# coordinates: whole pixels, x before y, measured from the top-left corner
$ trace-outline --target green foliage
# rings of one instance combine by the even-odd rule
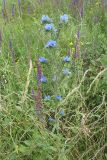
[[[107,33],[106,28],[107,14],[100,1],[101,0],[89,1],[84,2],[84,14],[82,19],[77,11],[79,11],[78,4],[71,9],[71,0],[62,1],[58,0],[51,1],[49,0],[45,1],[41,0],[34,1],[26,0],[21,0],[21,6],[19,6],[17,1],[9,0],[6,4],[5,17],[1,16],[0,19],[0,30],[2,34],[2,43],[0,43],[0,159],[7,160],[78,160],[90,160],[88,159],[106,160],[107,135],[106,137],[107,110]],[[38,59],[38,55],[42,56],[48,59],[48,64],[41,64],[43,73],[48,79],[48,83],[42,85],[42,96],[51,95],[51,101],[46,101],[42,100],[43,105],[42,114],[38,116],[35,107],[35,101],[32,97],[32,88],[36,93],[38,88],[37,83],[37,67],[36,63]],[[41,16],[47,14],[51,17],[56,29],[60,30],[59,34],[53,31],[47,33],[44,29],[44,26],[41,22]],[[77,42],[77,36],[78,28],[80,32],[79,49],[80,47],[79,56],[75,58],[75,46]],[[49,39],[57,40],[57,47],[53,48],[44,48],[45,45]],[[60,24],[59,17],[65,13],[69,14],[69,20],[67,24]],[[69,68],[71,72],[70,76],[63,76],[63,68]],[[62,62],[65,55],[70,54],[71,61],[67,63]],[[62,95],[62,101],[55,101],[55,95]],[[30,58],[32,62],[32,69],[28,77]],[[58,75],[58,81],[52,82],[53,75]],[[12,17],[12,4],[15,4],[15,13]],[[3,4],[0,0],[0,11],[3,7]],[[56,121],[49,122],[50,116]],[[60,115],[62,109],[64,111],[64,115]],[[30,11],[27,10],[30,6]],[[23,97],[25,98],[23,102]]]

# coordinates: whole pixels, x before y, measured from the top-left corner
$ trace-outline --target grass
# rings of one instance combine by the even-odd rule
[[[88,160],[107,160],[107,124],[107,59],[107,41],[106,22],[107,14],[99,0],[92,2],[84,2],[84,14],[82,18],[79,11],[83,1],[81,1],[73,6],[70,0],[62,1],[58,0],[36,1],[22,0],[20,5],[17,1],[8,0],[4,9],[5,16],[0,16],[0,31],[1,35],[0,42],[0,84],[1,82],[0,98],[0,159],[7,160]],[[48,60],[46,64],[41,64],[42,72],[47,78],[47,83],[45,83],[38,85],[37,77],[38,71],[38,56],[43,56]],[[52,31],[46,32],[44,28],[44,24],[41,23],[41,17],[45,14],[51,17],[56,29],[58,29],[58,32]],[[49,39],[56,40],[57,44],[56,48],[44,48]],[[65,12],[69,17],[68,23],[60,23],[60,15],[63,15]],[[68,68],[71,73],[68,77],[63,75],[64,68]],[[63,62],[63,57],[70,54],[70,62]],[[47,101],[44,100],[45,95],[51,95],[51,100]],[[54,98],[58,95],[61,95],[61,101],[58,101]],[[15,9],[14,16],[12,16],[12,7],[14,3]],[[56,81],[52,81],[54,74],[59,79]],[[3,1],[0,0],[0,11],[3,7]],[[80,33],[80,37],[77,36],[78,30]],[[42,84],[42,93],[41,90],[41,86]],[[40,106],[38,111],[38,105]]]

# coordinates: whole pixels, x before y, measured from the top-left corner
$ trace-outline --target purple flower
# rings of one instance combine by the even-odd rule
[[[54,29],[54,25],[52,24],[46,24],[45,26],[45,30],[48,31],[53,30]]]
[[[18,4],[20,7],[21,1],[21,0],[18,0]]]
[[[57,95],[56,98],[56,100],[61,101],[62,99],[63,98],[59,95]]]
[[[42,19],[42,23],[49,22],[51,22],[51,19],[47,16],[49,15],[43,15],[41,21]]]
[[[80,30],[78,30],[77,34],[77,38],[80,39]]]
[[[12,16],[16,15],[15,14],[15,5],[13,3],[12,8]]]
[[[9,48],[12,49],[12,40],[10,38],[9,43]]]
[[[51,98],[51,96],[49,95],[45,96],[44,99],[45,101],[49,101]]]
[[[47,59],[44,57],[40,57],[39,60],[39,62],[43,63],[47,62]]]
[[[80,14],[81,18],[82,18],[84,14],[83,7],[82,7],[80,11]]]
[[[37,76],[38,80],[37,89],[37,95],[35,96],[36,104],[36,109],[38,116],[40,112],[41,112],[42,106],[42,82],[41,84],[42,70],[41,65],[37,60]],[[33,93],[34,95],[34,90]]]
[[[42,73],[42,68],[40,63],[37,63],[37,76],[38,82],[38,86],[41,85],[41,81]]]
[[[15,64],[15,53],[13,49],[13,46],[11,38],[9,41],[9,47],[11,52],[12,58],[13,63]]]
[[[27,9],[28,13],[29,15],[31,11],[31,9],[30,4]]]
[[[33,88],[31,92],[32,96],[36,95],[35,94],[35,92]]]
[[[63,14],[65,15],[60,16],[60,21],[63,22],[67,23],[68,21],[68,15],[67,14]]]
[[[71,73],[68,68],[65,68],[63,71],[64,75],[67,76],[71,74]]]
[[[75,51],[74,58],[79,58],[80,48],[80,44],[79,40],[80,36],[80,32],[78,30],[77,37],[77,38],[75,46]]]
[[[46,77],[42,75],[41,80],[41,82],[46,83],[47,82],[47,78]]]
[[[54,47],[57,45],[56,41],[52,40],[49,40],[45,46],[45,48]]]
[[[65,62],[70,62],[70,56],[65,56],[63,60]]]
[[[73,0],[73,4],[76,5],[78,2],[78,0]]]
[[[3,10],[2,8],[2,15],[4,19],[5,17],[4,8]]]
[[[0,29],[0,47],[2,43],[2,33]]]

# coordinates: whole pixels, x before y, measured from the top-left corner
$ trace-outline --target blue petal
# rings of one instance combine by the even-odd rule
[[[41,77],[41,82],[47,83],[45,82],[47,82],[47,78],[44,76]]]
[[[45,46],[47,48],[51,47],[55,47],[57,43],[55,43],[57,42],[53,40],[49,40]]]
[[[43,15],[42,18],[42,23],[46,22],[50,22],[52,20],[47,16],[49,15]]]
[[[46,24],[45,26],[45,30],[48,31],[53,30],[54,29],[54,25],[52,24]]]
[[[65,56],[63,60],[65,62],[70,62],[70,56]]]
[[[63,22],[68,22],[68,16],[69,15],[65,14],[61,16],[60,17],[60,21]]]
[[[51,96],[49,95],[45,96],[44,99],[45,101],[49,101],[51,98]]]
[[[57,97],[56,95],[56,100],[60,101],[61,99],[62,101],[62,98],[59,94]]]
[[[47,62],[47,59],[43,57],[40,57],[39,60],[39,62],[45,62],[43,63]]]
[[[71,74],[71,73],[68,68],[65,68],[63,71],[64,75],[66,75],[66,76]]]
[[[61,116],[65,116],[65,111],[63,110],[61,110],[60,113]]]

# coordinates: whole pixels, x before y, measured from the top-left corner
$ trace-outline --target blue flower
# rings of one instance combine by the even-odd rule
[[[62,109],[59,114],[62,116],[65,116],[65,111]]]
[[[51,98],[51,96],[49,95],[45,96],[44,99],[45,101],[49,101]]]
[[[50,122],[55,122],[55,119],[50,117],[48,120]]]
[[[52,20],[47,16],[49,15],[43,15],[42,18],[42,23],[49,22]]]
[[[54,29],[54,25],[52,24],[46,24],[45,26],[45,30],[48,31],[53,30]]]
[[[65,15],[60,16],[60,21],[63,22],[67,23],[68,21],[68,15],[67,14],[63,14]]]
[[[56,41],[52,40],[49,40],[45,46],[47,48],[51,47],[55,47],[57,45]]]
[[[68,68],[65,68],[63,71],[64,75],[67,76],[71,74],[71,73]]]
[[[63,60],[65,62],[70,62],[70,56],[65,56]]]
[[[62,99],[63,98],[59,95],[57,95],[56,98],[56,100],[61,101]]]
[[[55,74],[52,79],[53,81],[57,81],[58,79],[58,78]]]
[[[40,57],[39,60],[39,62],[43,63],[47,62],[47,59],[43,57]]]
[[[47,78],[44,76],[41,77],[41,82],[46,83],[47,82]]]

